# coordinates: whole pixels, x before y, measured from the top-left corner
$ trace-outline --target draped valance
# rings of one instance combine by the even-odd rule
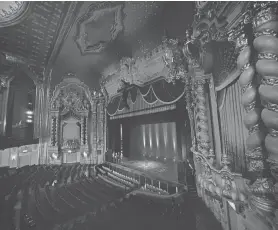
[[[128,89],[127,103],[130,108],[126,108],[126,104],[123,98],[122,94],[113,97],[107,107],[108,114],[111,118],[115,117],[132,116],[132,114],[137,115],[142,114],[143,111],[147,113],[157,112],[162,111],[173,109],[173,104],[179,100],[184,94],[185,90],[184,83],[180,81],[175,83],[169,83],[164,79],[160,79],[160,80],[150,83],[142,87],[138,87],[134,86]]]

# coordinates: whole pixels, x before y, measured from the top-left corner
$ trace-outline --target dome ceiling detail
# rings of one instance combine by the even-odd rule
[[[85,14],[78,19],[76,32],[75,41],[82,55],[94,53],[99,53],[103,51],[108,45],[108,44],[116,39],[119,33],[123,31],[124,27],[123,22],[124,16],[123,9],[125,4],[119,3],[106,2],[108,3],[98,4],[93,3]]]
[[[0,3],[0,27],[5,27],[14,25],[22,21],[25,17],[24,17],[26,14],[29,8],[30,3],[29,2],[21,1],[3,1],[1,2]]]

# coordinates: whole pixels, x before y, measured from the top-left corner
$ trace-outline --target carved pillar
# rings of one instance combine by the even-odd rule
[[[247,153],[246,151],[247,167],[250,173],[255,177],[255,181],[249,186],[252,193],[251,202],[257,209],[270,213],[274,211],[275,201],[273,195],[273,183],[268,173],[265,159],[266,155],[263,142],[265,137],[264,130],[261,124],[261,107],[259,99],[258,101],[257,79],[255,76],[255,68],[252,64],[253,53],[252,52],[252,47],[249,43],[247,36],[245,32],[248,27],[250,16],[246,15],[243,21],[239,25],[233,33],[234,38],[229,37],[236,40],[236,47],[239,51],[239,55],[237,61],[238,69],[242,70],[239,80],[242,90],[242,103],[246,111],[246,114],[244,118],[244,124],[249,131],[249,135],[246,141]],[[259,67],[257,63],[255,67]]]
[[[191,130],[192,146],[193,149],[196,150],[196,146],[195,133],[194,116],[193,109],[194,105],[193,104],[192,93],[194,92],[192,79],[189,77],[188,77],[185,82],[185,91],[186,109],[187,109],[190,123]]]
[[[84,119],[84,146],[85,144],[87,148],[88,140],[88,116],[85,116]]]
[[[81,118],[81,125],[80,123],[81,127],[81,131],[80,129],[81,133],[81,137],[80,135],[81,142],[80,144],[82,147],[85,143],[84,133],[85,129],[85,118],[83,115]]]
[[[57,143],[56,136],[56,131],[57,133],[56,127],[57,123],[56,125],[57,121],[56,116],[52,116],[51,119],[51,146],[56,146],[56,141]]]
[[[206,81],[205,79],[199,79],[197,80],[196,81],[196,104],[197,112],[196,116],[197,122],[196,121],[197,129],[197,133],[198,151],[200,151],[205,156],[209,156],[210,144],[209,129],[207,112],[206,93],[205,89]]]
[[[278,75],[278,15],[277,2],[262,2],[254,4],[253,29],[255,33],[255,38],[253,42],[254,47],[258,54],[258,60],[256,64],[256,71],[261,77],[261,83],[259,87],[259,93],[264,108],[261,114],[263,122],[267,129],[267,134],[265,138],[265,145],[266,151],[264,156],[270,164],[270,168],[274,177],[275,177],[277,181],[278,151]],[[269,187],[265,188],[266,181],[262,180],[261,184],[256,187],[256,193],[264,191],[263,192],[265,202],[262,204],[264,205],[262,209],[268,211],[272,211],[274,204],[275,206],[274,195],[275,191],[271,180],[268,180]]]

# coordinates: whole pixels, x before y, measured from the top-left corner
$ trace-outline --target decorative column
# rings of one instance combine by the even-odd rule
[[[84,119],[83,123],[84,121],[84,144],[87,148],[88,140],[88,116],[85,116]]]
[[[196,150],[196,146],[195,133],[194,128],[195,130],[194,120],[193,106],[194,107],[192,96],[193,96],[192,93],[194,93],[194,89],[191,88],[194,87],[193,84],[191,77],[188,76],[185,81],[185,91],[186,109],[187,109],[190,122],[191,131],[192,145],[193,149]]]
[[[261,113],[262,107],[258,97],[259,95],[257,87],[257,78],[255,74],[256,68],[252,65],[253,59],[252,47],[248,42],[252,39],[248,39],[247,34],[248,26],[250,26],[251,14],[246,14],[242,22],[238,26],[229,36],[229,40],[234,40],[236,43],[236,49],[240,52],[237,61],[237,65],[241,72],[239,80],[242,90],[242,103],[246,112],[244,119],[244,124],[249,131],[249,135],[246,141],[247,152],[245,153],[247,160],[247,167],[251,177],[256,180],[249,186],[252,194],[250,201],[258,210],[268,213],[273,213],[275,205],[273,186],[273,180],[269,177],[268,168],[265,160],[267,155],[265,151],[263,142],[265,137],[264,128],[261,123]],[[255,66],[258,67],[258,62]]]
[[[57,146],[56,142],[57,142],[56,138],[57,128],[56,130],[57,124],[56,125],[57,121],[57,120],[56,116],[52,116],[51,119],[51,146]]]
[[[84,124],[84,119],[85,121],[84,116],[82,116],[81,119],[81,128],[80,133],[81,131],[81,136],[80,137],[81,141],[80,145],[83,146],[84,144],[84,127],[85,129]]]
[[[258,54],[258,59],[256,63],[256,70],[261,78],[261,83],[259,87],[259,93],[262,104],[264,108],[261,114],[262,120],[267,129],[267,134],[264,140],[265,147],[263,157],[267,158],[267,162],[271,164],[265,166],[266,175],[268,176],[269,167],[277,183],[278,167],[278,15],[277,2],[259,2],[254,4],[253,15],[254,13],[253,22],[253,29],[255,37],[253,43],[254,47]],[[265,211],[270,212],[274,211],[275,205],[275,188],[274,190],[273,180],[260,177],[256,185],[253,189],[253,192],[261,198],[255,205],[260,205],[260,208]]]
[[[205,88],[206,80],[204,79],[197,79],[195,80],[196,84],[196,106],[197,110],[196,119],[197,133],[198,151],[202,153],[205,157],[209,156],[210,144],[209,129],[207,112],[206,93]]]

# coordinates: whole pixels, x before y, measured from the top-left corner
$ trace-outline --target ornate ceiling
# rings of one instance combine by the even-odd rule
[[[6,59],[11,59],[10,61],[16,62],[18,61],[26,66],[31,72],[38,77],[42,77],[45,69],[50,59],[52,52],[57,40],[57,36],[63,23],[66,18],[67,13],[71,8],[72,3],[66,2],[54,2],[44,1],[42,2],[1,2],[0,5],[0,30],[0,50],[6,54]]]
[[[10,63],[23,65],[26,72],[33,77],[42,77],[52,70],[52,86],[58,84],[66,73],[72,72],[91,88],[99,89],[99,81],[104,70],[113,65],[118,69],[123,58],[137,58],[144,55],[161,43],[162,37],[166,28],[169,35],[175,38],[184,37],[186,28],[193,22],[193,2],[77,2],[52,2],[48,1],[38,2],[14,2],[0,2],[0,42],[1,62],[9,63],[8,68],[1,66],[0,74],[9,69]]]
[[[166,29],[171,37],[177,37],[181,38],[185,36],[185,31],[192,22],[193,18],[193,2],[127,2],[83,2],[75,21],[70,29],[66,39],[63,44],[53,68],[52,77],[52,87],[61,81],[62,76],[69,72],[74,73],[82,81],[92,88],[99,89],[99,81],[104,70],[111,65],[119,68],[121,59],[128,57],[136,58],[144,55],[161,43],[163,35]]]

